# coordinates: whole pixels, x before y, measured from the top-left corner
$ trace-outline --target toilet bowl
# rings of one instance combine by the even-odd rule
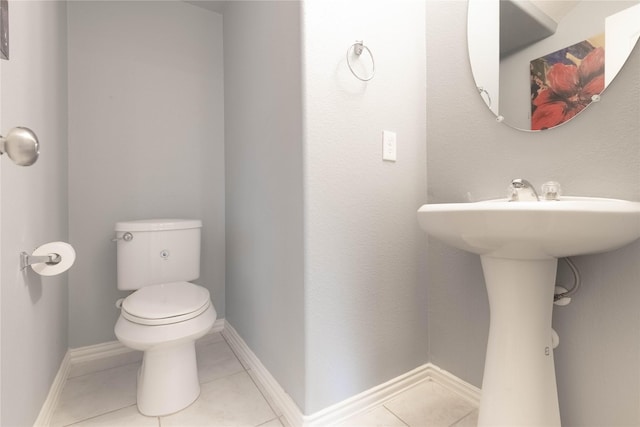
[[[153,416],[167,415],[181,410],[196,400],[200,393],[195,350],[195,340],[205,335],[212,327],[216,318],[216,312],[210,300],[208,290],[200,286],[186,282],[175,282],[146,287],[135,292],[123,301],[121,314],[115,326],[115,333],[119,341],[127,347],[144,352],[142,365],[138,374],[137,402],[139,411],[144,415]]]
[[[115,326],[115,335],[122,344],[130,348],[144,352],[142,364],[138,372],[137,385],[137,404],[139,412],[148,416],[163,416],[180,411],[195,401],[200,393],[195,347],[195,340],[205,335],[212,327],[216,319],[216,312],[207,289],[187,281],[197,278],[199,271],[200,221],[186,220],[143,220],[117,223],[116,227],[118,246],[118,289],[136,290],[122,301],[121,312]],[[122,236],[129,232],[129,237]]]
[[[209,292],[203,287],[186,282],[177,282],[146,287],[132,294],[123,301],[121,314],[115,326],[115,332],[119,341],[127,347],[144,352],[142,365],[138,374],[137,403],[140,413],[150,416],[159,416],[174,413],[186,407],[196,400],[200,393],[195,350],[195,340],[205,335],[212,327],[216,318],[216,312],[210,301]],[[178,297],[194,294],[202,299],[194,311],[193,305],[185,304],[184,298]]]

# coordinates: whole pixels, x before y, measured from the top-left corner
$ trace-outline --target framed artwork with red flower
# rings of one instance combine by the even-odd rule
[[[593,101],[593,96],[598,95],[603,91],[605,82],[604,75],[604,33],[539,58],[530,62],[531,94],[531,130],[542,130],[557,126],[572,118]]]

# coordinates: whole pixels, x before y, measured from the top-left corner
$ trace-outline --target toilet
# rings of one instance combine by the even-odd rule
[[[121,290],[135,291],[121,301],[121,313],[115,325],[115,334],[120,342],[131,349],[143,351],[143,362],[138,372],[137,385],[137,404],[139,412],[148,416],[163,416],[180,411],[195,401],[200,394],[194,341],[208,333],[216,319],[216,313],[207,288],[188,282],[198,278],[200,273],[201,221],[185,219],[153,219],[117,222],[115,227],[117,246],[117,287]]]

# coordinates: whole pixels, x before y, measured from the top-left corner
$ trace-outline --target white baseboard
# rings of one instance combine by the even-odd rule
[[[448,389],[478,406],[480,398],[480,390],[476,387],[461,380],[450,373],[430,363],[425,364],[386,382],[310,415],[304,415],[293,400],[284,390],[251,350],[232,326],[227,322],[222,333],[234,351],[253,372],[256,380],[260,382],[263,389],[270,395],[271,399],[291,426],[296,427],[311,427],[332,425],[380,405],[412,387],[424,381],[433,381]]]
[[[304,425],[304,416],[293,400],[284,390],[257,357],[231,325],[227,322],[222,334],[234,352],[242,361],[247,366],[252,370],[255,378],[272,400],[290,425],[295,427]]]
[[[96,360],[133,352],[135,351],[125,346],[118,341],[113,341],[77,348],[69,349],[68,352],[70,355],[72,365],[84,362],[88,362]],[[224,319],[217,319],[208,334],[220,332],[224,329],[225,323]]]
[[[108,342],[84,347],[69,349],[62,360],[61,365],[53,381],[46,399],[34,424],[34,427],[45,427],[50,425],[54,412],[57,407],[64,385],[70,374],[73,367],[83,363],[104,359],[135,352],[118,341]],[[210,334],[222,331],[225,325],[224,319],[217,319],[209,333]]]
[[[435,365],[429,363],[427,364],[429,370],[428,375],[430,379],[446,388],[447,389],[457,394],[468,401],[478,407],[480,403],[481,389],[462,380],[449,372],[442,369]]]
[[[53,414],[58,405],[59,398],[61,394],[71,367],[71,361],[69,351],[67,351],[61,363],[61,365],[53,381],[46,399],[34,424],[34,427],[48,427],[51,422]]]
[[[311,415],[305,416],[305,426],[319,426],[332,425],[358,414],[363,413],[392,399],[399,394],[411,388],[424,381],[429,381],[429,364],[425,364],[388,381],[326,408]]]
[[[252,371],[254,377],[260,384],[289,424],[294,427],[315,427],[331,425],[380,405],[406,390],[424,381],[433,381],[454,392],[477,406],[480,400],[480,390],[449,373],[430,363],[425,364],[386,382],[328,407],[313,414],[305,415],[247,345],[234,328],[223,319],[218,319],[209,333],[221,332],[233,350]],[[49,426],[66,381],[74,365],[108,358],[134,352],[117,341],[113,341],[100,344],[68,350],[64,357],[34,426],[41,427]]]

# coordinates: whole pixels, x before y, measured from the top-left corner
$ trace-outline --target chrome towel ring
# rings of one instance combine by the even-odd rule
[[[489,92],[483,87],[479,86],[477,86],[477,88],[480,94],[483,99],[487,103],[488,107],[491,107],[492,102],[491,99]]]
[[[375,73],[375,63],[373,55],[370,49],[366,46],[364,44],[362,40],[357,41],[348,48],[346,55],[347,64],[350,70],[354,76],[360,80],[365,82],[370,80],[374,77]],[[369,76],[361,77],[354,69],[351,63],[350,57],[350,53],[353,49],[354,54],[359,57],[365,49],[371,58],[372,70]]]

